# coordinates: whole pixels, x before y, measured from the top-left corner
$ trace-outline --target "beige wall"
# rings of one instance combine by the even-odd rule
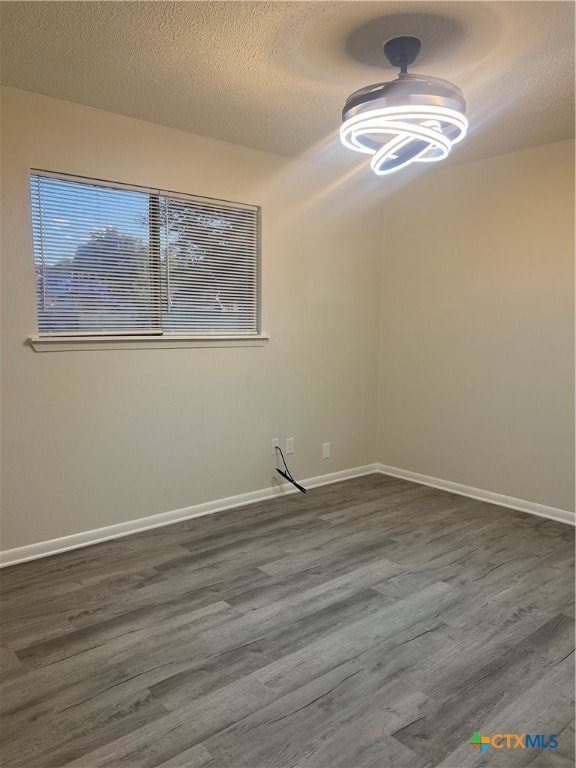
[[[380,352],[379,407],[379,460],[388,465],[568,510],[574,505],[574,144],[564,142],[451,168],[437,168],[395,195],[385,207],[385,235]]]
[[[573,144],[563,143],[451,168],[435,168],[410,183],[377,179],[329,142],[296,161],[12,89],[2,89],[2,335],[3,433],[2,549],[8,549],[271,486],[274,477],[270,438],[294,436],[297,450],[290,463],[298,477],[309,477],[377,462],[569,510],[573,502]],[[273,338],[263,348],[147,350],[35,353],[24,342],[36,329],[28,172],[34,167],[260,204],[263,208],[264,329]],[[321,460],[321,443],[332,441],[333,458]]]
[[[328,164],[303,163],[20,91],[3,88],[2,182],[3,332],[3,550],[271,486],[274,475],[270,438],[294,436],[297,450],[289,464],[297,477],[309,477],[374,462],[376,441],[377,342],[381,232],[379,221],[335,192],[325,194],[339,174]],[[41,168],[253,203],[263,206],[263,328],[272,338],[263,348],[95,351],[35,353],[24,342],[36,329],[34,280],[28,184],[29,167]],[[332,459],[321,460],[321,443],[332,441]]]

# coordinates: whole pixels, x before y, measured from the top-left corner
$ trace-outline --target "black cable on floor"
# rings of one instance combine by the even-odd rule
[[[280,453],[285,469],[285,471],[278,468],[276,470],[278,473],[292,484],[300,491],[303,493],[307,493],[307,490],[294,479],[289,469],[283,454],[282,449],[278,446],[276,446],[276,451]]]

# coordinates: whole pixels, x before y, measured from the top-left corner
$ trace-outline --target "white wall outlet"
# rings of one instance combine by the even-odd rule
[[[276,448],[280,446],[280,442],[279,438],[273,438],[271,441],[271,453],[276,456],[278,452],[277,452]]]
[[[330,458],[331,454],[331,444],[332,443],[328,442],[322,445],[322,459],[326,459]]]
[[[293,454],[294,452],[294,438],[287,438],[286,443],[286,454]]]

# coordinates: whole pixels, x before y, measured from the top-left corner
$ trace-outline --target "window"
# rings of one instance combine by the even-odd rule
[[[247,337],[259,335],[259,209],[253,206],[40,172],[31,173],[31,190],[39,336],[136,336]]]

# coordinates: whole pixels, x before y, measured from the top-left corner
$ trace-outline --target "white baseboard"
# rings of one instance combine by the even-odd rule
[[[87,546],[151,529],[164,526],[240,506],[299,492],[292,485],[282,482],[275,486],[184,508],[161,513],[130,521],[116,524],[63,537],[7,550],[0,552],[0,568]],[[303,486],[313,488],[377,472],[378,465],[372,464],[347,470],[340,471],[300,481]]]
[[[439,489],[501,506],[525,512],[534,515],[572,525],[576,525],[576,514],[570,511],[552,507],[529,501],[449,481],[382,464],[376,464],[377,471],[381,473]]]
[[[133,520],[46,541],[7,550],[0,552],[0,567],[5,567],[118,538],[225,510],[298,492],[295,488],[285,482],[276,486]],[[572,512],[488,491],[382,464],[372,464],[327,474],[301,481],[303,485],[312,488],[374,473],[381,473],[450,492],[568,524],[576,525],[576,515]]]

